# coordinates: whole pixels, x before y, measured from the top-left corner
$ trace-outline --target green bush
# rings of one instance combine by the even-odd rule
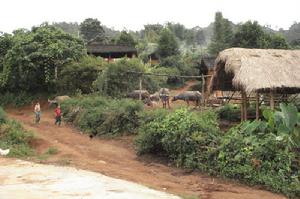
[[[217,111],[220,119],[222,119],[235,122],[238,121],[240,121],[240,106],[231,104],[227,104],[223,106],[218,109]]]
[[[73,62],[64,66],[61,72],[60,73],[60,78],[58,82],[58,88],[61,93],[66,94],[73,94],[79,89],[83,94],[87,94],[92,92],[93,88],[92,84],[96,79],[101,70],[104,69],[105,64],[103,60],[101,59],[88,56],[86,56],[82,58],[77,62]]]
[[[4,111],[2,107],[0,107],[0,125],[4,123],[5,121],[6,123],[6,113]]]
[[[15,93],[6,92],[6,93],[1,94],[0,103],[1,106],[5,106],[10,105],[17,107],[20,107],[29,104],[35,99],[38,98],[35,96],[25,92],[21,92]]]
[[[244,122],[237,126],[232,128],[225,134],[221,134],[218,128],[216,113],[209,111],[199,113],[191,111],[187,109],[180,109],[170,113],[162,114],[159,118],[159,112],[150,114],[143,117],[147,122],[142,123],[136,141],[136,147],[139,154],[150,153],[166,155],[171,160],[175,162],[177,166],[202,170],[211,174],[236,179],[252,185],[260,185],[272,191],[283,193],[288,196],[294,198],[300,198],[300,115],[294,105],[290,105],[280,104],[281,111],[275,111],[265,110],[263,114],[266,120],[249,122]],[[157,114],[158,118],[154,119]]]
[[[136,145],[137,149],[140,154],[147,153],[158,153],[167,155],[172,160],[176,163],[177,166],[181,166],[189,168],[197,168],[201,170],[204,170],[208,169],[208,162],[214,163],[213,157],[220,135],[217,122],[217,117],[215,113],[211,111],[200,113],[193,112],[188,109],[180,109],[170,113],[164,117],[156,119],[148,123],[146,123],[140,128],[138,136],[136,140]]]
[[[264,186],[271,190],[283,193],[290,196],[300,196],[300,176],[299,167],[300,169],[299,155],[293,152],[288,149],[288,140],[281,137],[270,131],[269,127],[265,122],[257,121],[245,122],[236,127],[232,128],[221,140],[218,157],[217,161],[218,165],[214,172],[230,178],[238,179],[250,184],[259,184]]]
[[[102,94],[107,95],[113,97],[123,97],[133,90],[139,89],[139,80],[140,74],[132,73],[128,73],[128,71],[141,72],[146,72],[146,66],[142,64],[142,62],[138,59],[122,59],[122,60],[108,64],[105,70],[99,75],[97,79],[94,83],[95,89]],[[157,84],[153,81],[151,77],[143,77],[143,88],[151,92],[158,90]]]
[[[134,133],[139,124],[138,118],[138,114],[142,109],[143,105],[139,102],[127,99],[117,100],[109,98],[98,96],[82,96],[84,97],[74,98],[66,101],[62,103],[62,107],[63,115],[66,121],[71,122],[82,130],[86,132],[95,136],[106,135],[115,135],[127,133]]]
[[[22,128],[21,124],[17,122],[12,120],[9,120],[5,123],[1,124],[0,129],[0,147],[1,149],[5,149],[9,148],[10,150],[9,156],[14,157],[23,157],[30,156],[34,154],[34,151],[30,145],[30,142],[34,139],[34,135],[30,132],[27,131]]]
[[[299,153],[300,145],[300,117],[295,106],[291,105],[280,104],[281,111],[274,112],[270,110],[265,110],[263,114],[267,121],[262,121],[244,122],[230,130],[221,140],[218,157],[218,165],[215,169],[215,173],[228,177],[238,179],[250,184],[259,184],[264,186],[273,191],[280,192],[292,197],[300,197],[300,157]]]

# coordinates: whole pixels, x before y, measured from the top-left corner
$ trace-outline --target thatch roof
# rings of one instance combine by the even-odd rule
[[[300,92],[300,50],[286,50],[264,49],[254,49],[232,48],[220,52],[215,62],[214,70],[214,74],[211,81],[210,90],[238,90],[243,89],[247,92],[256,91],[266,91],[271,89],[283,91],[284,90],[289,90],[288,92]]]

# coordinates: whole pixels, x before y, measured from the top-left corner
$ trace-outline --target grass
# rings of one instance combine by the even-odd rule
[[[55,147],[49,147],[47,151],[44,153],[50,155],[54,155],[58,153],[58,149]]]

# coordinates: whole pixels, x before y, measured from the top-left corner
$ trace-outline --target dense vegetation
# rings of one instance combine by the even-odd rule
[[[16,122],[17,121],[7,119],[5,113],[1,107],[0,108],[0,148],[3,149],[10,149],[10,151],[8,155],[11,157],[23,157],[30,156],[34,154],[34,151],[30,144],[33,139],[34,139],[34,135],[30,132],[24,130],[20,123]]]
[[[21,91],[28,92],[44,92],[53,90],[58,79],[58,74],[61,69],[61,67],[70,62],[77,60],[83,56],[85,51],[82,41],[66,33],[61,30],[47,24],[43,24],[39,27],[35,27],[30,31],[24,30],[22,29],[15,31],[13,35],[9,35],[5,34],[0,37],[0,43],[5,42],[7,45],[1,50],[0,75],[0,92],[17,92]]]
[[[299,153],[300,145],[300,116],[295,106],[281,104],[281,111],[273,112],[269,110],[264,111],[266,121],[261,121],[245,122],[231,129],[225,134],[221,133],[217,126],[217,115],[211,111],[196,113],[186,109],[180,109],[170,113],[162,114],[156,118],[145,117],[149,119],[140,128],[136,143],[137,149],[140,154],[148,153],[164,155],[170,158],[177,166],[209,172],[210,174],[223,176],[240,180],[250,184],[259,184],[271,190],[283,193],[291,197],[300,197],[300,157]]]
[[[71,99],[63,102],[62,107],[63,115],[66,121],[72,123],[83,131],[93,136],[99,136],[104,135],[111,136],[125,134],[135,133],[138,126],[138,114],[142,109],[143,105],[139,102],[127,99],[116,100],[114,99],[93,95],[91,96],[84,96],[76,98]]]

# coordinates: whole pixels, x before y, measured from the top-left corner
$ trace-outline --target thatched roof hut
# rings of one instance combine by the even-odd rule
[[[220,52],[215,62],[214,71],[210,86],[210,90],[221,90],[225,91],[236,90],[242,90],[248,93],[252,91],[259,92],[268,92],[271,90],[282,93],[299,93],[300,89],[300,50],[286,50],[264,49],[254,49],[232,48]]]

